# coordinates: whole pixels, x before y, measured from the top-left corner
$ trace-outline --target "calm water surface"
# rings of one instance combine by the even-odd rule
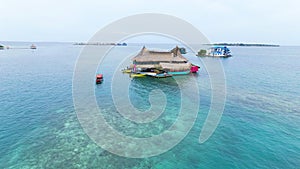
[[[106,151],[97,146],[83,131],[78,121],[74,110],[72,96],[72,78],[76,60],[81,51],[81,47],[66,43],[40,43],[37,50],[15,49],[0,51],[0,168],[160,168],[164,169],[183,168],[298,168],[300,164],[300,76],[300,47],[259,48],[253,47],[235,47],[231,48],[234,57],[226,59],[221,59],[225,71],[227,82],[227,98],[224,112],[220,124],[210,139],[203,144],[199,144],[198,138],[209,109],[211,93],[208,74],[196,57],[189,53],[185,56],[199,63],[202,67],[199,73],[196,77],[200,88],[200,107],[197,119],[193,128],[184,140],[171,150],[158,156],[144,159],[131,159],[117,156]],[[148,78],[131,80],[129,97],[133,105],[140,110],[145,111],[150,107],[148,97],[151,90],[160,89],[165,93],[168,100],[166,109],[162,116],[152,123],[142,125],[138,125],[122,118],[113,105],[110,88],[112,75],[114,74],[119,63],[115,63],[113,59],[106,59],[98,71],[104,73],[105,79],[104,83],[95,87],[95,92],[99,106],[108,122],[119,131],[127,135],[139,137],[147,137],[158,134],[168,128],[176,119],[181,102],[179,89],[174,79],[156,79]],[[139,51],[142,46],[132,46],[119,47],[110,52],[109,57],[121,58]],[[148,45],[149,48],[171,49],[175,45]],[[30,46],[30,43],[11,43],[10,46]],[[216,63],[218,59],[204,58]],[[193,75],[181,78],[194,78]]]

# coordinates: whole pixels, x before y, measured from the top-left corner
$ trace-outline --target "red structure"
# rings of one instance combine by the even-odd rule
[[[196,66],[193,65],[190,70],[191,73],[197,73],[199,68],[200,67]]]

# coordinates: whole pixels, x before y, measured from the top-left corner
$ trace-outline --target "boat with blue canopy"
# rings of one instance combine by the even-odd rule
[[[221,46],[217,46],[209,48],[206,52],[206,55],[204,56],[220,57],[230,57],[232,56],[231,53],[230,49],[228,47],[224,46],[220,47]]]

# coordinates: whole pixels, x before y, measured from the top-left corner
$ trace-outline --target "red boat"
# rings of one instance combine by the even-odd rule
[[[96,84],[101,84],[103,81],[103,74],[97,74],[96,77]]]
[[[191,73],[197,73],[199,68],[201,67],[194,65],[193,64],[190,70]]]

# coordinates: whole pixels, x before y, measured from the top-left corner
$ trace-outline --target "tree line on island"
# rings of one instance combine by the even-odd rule
[[[256,47],[280,47],[280,45],[268,44],[258,44],[252,43],[254,44],[242,43],[214,43],[212,44],[207,44],[207,45],[222,46],[241,46]]]

